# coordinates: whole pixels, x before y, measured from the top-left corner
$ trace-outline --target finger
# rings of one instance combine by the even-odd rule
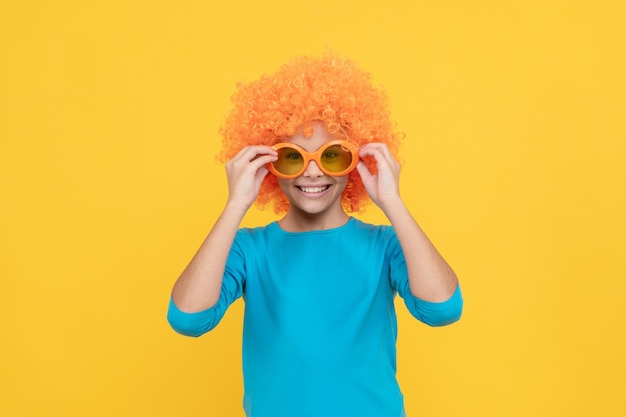
[[[277,158],[277,153],[270,148],[266,147],[249,147],[243,149],[231,160],[226,164],[227,168],[231,167],[232,169],[239,170],[250,168],[256,170],[261,166],[276,160]]]
[[[263,145],[253,145],[242,148],[235,156],[232,160],[234,161],[245,160],[249,162],[255,159],[260,155],[277,155],[277,152],[272,149],[271,147]]]
[[[374,176],[370,171],[367,166],[363,161],[359,161],[356,168],[361,178],[364,183],[371,181]]]
[[[365,155],[370,155],[376,157],[377,155],[389,161],[395,161],[387,145],[383,143],[372,142],[363,146],[360,151],[360,154]]]
[[[365,146],[363,150],[363,154],[366,154],[375,159],[378,168],[382,168],[382,164],[386,165],[394,172],[399,173],[400,165],[391,152],[386,144],[376,143],[372,143]]]
[[[255,183],[258,187],[260,185],[269,172],[269,171],[264,164],[263,166],[259,167],[255,174]]]
[[[275,155],[269,154],[271,155],[257,155],[253,160],[248,163],[253,166],[258,168],[260,167],[264,167],[265,165],[275,161],[279,158]]]
[[[370,143],[365,145],[360,149],[359,154],[361,156],[372,156],[376,159],[378,160],[384,155],[381,150],[380,146],[378,146],[379,144]]]
[[[266,167],[266,165],[276,160],[277,160],[277,156],[271,155],[265,155],[261,156],[254,160],[249,162],[244,159],[240,161],[234,162],[232,161],[226,164],[226,171],[229,176],[238,177],[242,175],[251,175],[255,178],[260,170],[262,172],[265,170],[269,172]]]
[[[377,169],[381,169],[384,166],[393,167],[395,162],[395,161],[391,155],[385,153],[384,149],[378,146],[367,146],[362,149],[360,153],[360,157],[366,157],[368,156],[374,159],[376,163]]]
[[[385,143],[375,142],[369,142],[360,147],[362,148],[360,149],[388,149],[387,145]]]

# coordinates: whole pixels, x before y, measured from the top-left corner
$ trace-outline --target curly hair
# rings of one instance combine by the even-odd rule
[[[320,57],[300,56],[283,65],[275,74],[262,76],[259,80],[249,83],[238,83],[238,90],[232,97],[233,107],[220,130],[223,140],[223,148],[218,158],[222,162],[232,159],[244,146],[255,145],[271,146],[292,136],[301,128],[305,137],[312,136],[314,122],[322,122],[331,134],[348,139],[360,146],[370,142],[382,142],[387,144],[395,158],[402,135],[394,130],[395,126],[391,119],[385,91],[371,83],[371,75],[358,68],[352,61],[327,53]],[[279,187],[277,178],[270,174],[263,181],[256,203],[260,209],[272,203],[275,213],[280,214],[287,211],[289,203]],[[342,195],[342,207],[348,212],[359,212],[369,200],[357,170],[350,173],[347,185]],[[371,171],[375,172],[375,163],[371,157],[365,161]]]

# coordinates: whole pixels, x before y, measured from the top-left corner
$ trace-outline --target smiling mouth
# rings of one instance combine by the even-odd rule
[[[306,187],[298,186],[296,187],[303,192],[308,193],[320,193],[325,191],[329,189],[331,185],[325,185],[323,186],[310,186]]]

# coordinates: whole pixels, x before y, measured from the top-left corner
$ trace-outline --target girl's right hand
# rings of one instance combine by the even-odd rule
[[[256,146],[248,146],[239,151],[231,160],[226,163],[226,170],[229,192],[228,203],[240,204],[244,205],[246,209],[250,207],[255,200],[259,192],[262,181],[269,172],[265,165],[269,163],[277,160],[277,153],[270,146],[258,145]]]

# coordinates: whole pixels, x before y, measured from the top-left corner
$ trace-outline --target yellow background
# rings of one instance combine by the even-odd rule
[[[451,327],[433,330],[412,320],[399,308],[398,372],[409,416],[624,416],[626,384],[625,240],[626,228],[626,3],[619,1],[289,1],[0,1],[0,416],[243,416],[240,349],[243,302],[236,303],[215,331],[199,339],[184,338],[171,331],[165,319],[169,290],[222,209],[227,193],[223,168],[214,161],[220,144],[217,132],[239,80],[251,81],[299,54],[319,54],[329,48],[354,60],[388,90],[395,120],[408,137],[403,146],[402,194],[415,215],[461,278],[466,304],[463,320]],[[258,225],[274,219],[273,213],[251,210],[243,225]],[[373,205],[362,217],[371,222],[386,221]]]

